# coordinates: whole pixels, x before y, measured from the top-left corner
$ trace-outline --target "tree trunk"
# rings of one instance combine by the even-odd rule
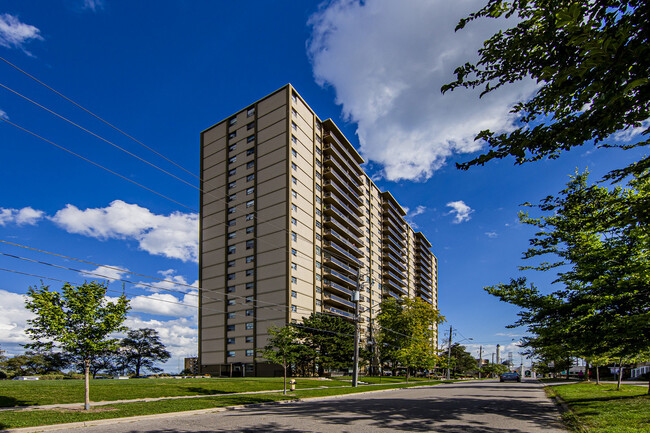
[[[617,385],[617,390],[621,391],[620,390],[621,386],[621,382],[623,370],[622,364],[623,360],[623,358],[621,358],[619,364],[618,380]]]
[[[410,373],[410,369],[408,366],[406,369],[406,381],[408,384],[409,380]]]
[[[600,385],[599,366],[598,363],[597,365],[596,363],[596,385]]]
[[[570,371],[571,365],[570,358],[568,358],[567,361],[567,366],[566,379],[569,380],[570,378]]]
[[[85,394],[84,407],[85,411],[90,409],[89,388],[89,377],[90,363],[90,359],[84,359],[84,363],[85,383]]]
[[[590,365],[588,360],[586,363],[586,369],[584,378],[586,382],[590,382],[590,376],[589,371]]]
[[[286,389],[287,371],[287,367],[286,363],[287,362],[283,363],[284,372],[283,385],[283,394],[286,395]]]

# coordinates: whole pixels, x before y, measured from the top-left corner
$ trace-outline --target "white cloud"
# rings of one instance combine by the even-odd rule
[[[446,206],[452,208],[448,214],[454,214],[454,219],[453,223],[457,224],[471,220],[470,214],[474,212],[472,208],[465,204],[463,200],[446,203]]]
[[[192,290],[191,286],[198,289],[199,284],[198,280],[190,284],[182,275],[175,275],[176,271],[172,269],[169,269],[164,271],[158,271],[165,281],[142,282],[136,285],[136,287],[141,287],[154,292],[158,292],[167,290],[180,291],[190,291]]]
[[[417,230],[420,227],[413,221],[413,217],[418,216],[422,214],[426,211],[426,207],[424,206],[418,205],[412,213],[409,208],[405,207],[402,207],[403,209],[407,214],[405,217],[406,220],[412,228]]]
[[[616,140],[625,142],[629,142],[633,140],[636,136],[640,135],[650,127],[650,120],[646,120],[642,122],[641,121],[641,125],[633,128],[630,128],[616,132],[612,137]]]
[[[35,225],[39,220],[43,218],[44,212],[39,210],[36,210],[30,207],[26,207],[21,209],[4,208],[0,208],[0,227],[10,223],[14,223],[20,226],[25,225]]]
[[[477,59],[476,51],[484,41],[504,25],[504,20],[477,20],[462,31],[453,32],[458,20],[481,7],[480,3],[470,0],[449,2],[425,0],[410,0],[407,7],[401,2],[390,0],[335,0],[310,18],[312,33],[308,48],[315,78],[320,85],[332,85],[336,92],[337,103],[342,105],[344,118],[357,123],[362,156],[384,165],[383,176],[389,180],[408,179],[421,180],[429,178],[454,153],[466,153],[478,151],[483,144],[473,140],[480,130],[512,131],[515,118],[508,110],[516,101],[530,96],[536,85],[531,81],[507,86],[478,100],[480,91],[458,90],[441,95],[440,87],[454,79],[453,70],[460,65]]]
[[[131,311],[156,315],[192,318],[197,316],[198,312],[198,292],[195,291],[185,294],[180,298],[168,293],[156,293],[149,295],[140,295],[135,297],[130,300]]]
[[[198,214],[175,212],[167,216],[154,214],[145,208],[119,200],[115,200],[107,207],[82,210],[71,204],[60,210],[51,218],[55,223],[70,233],[74,233],[97,238],[102,240],[109,239],[132,239],[138,241],[140,249],[152,254],[188,261],[198,262]]]
[[[5,344],[9,343],[20,344],[25,344],[30,341],[25,331],[27,327],[27,320],[35,318],[33,313],[25,308],[25,295],[20,294],[0,289],[0,297],[2,301],[0,304],[0,343]]]
[[[83,0],[82,10],[88,10],[94,12],[105,9],[104,8],[104,0]]]
[[[494,238],[498,237],[498,234],[496,232],[492,231],[493,232],[485,232],[485,235],[490,238]]]
[[[8,48],[17,48],[22,50],[29,55],[32,55],[25,49],[25,45],[32,40],[43,40],[42,36],[40,36],[40,30],[34,26],[23,23],[15,16],[8,14],[0,14],[0,46]]]
[[[82,275],[88,275],[94,278],[103,278],[111,282],[119,279],[128,278],[127,274],[129,270],[125,268],[117,266],[109,265],[105,265],[97,267],[93,270],[83,270]]]
[[[426,211],[426,207],[424,206],[418,205],[415,210],[411,214],[410,212],[409,217],[414,217],[422,214]]]
[[[6,112],[0,109],[0,118],[4,119],[9,120],[9,117]]]

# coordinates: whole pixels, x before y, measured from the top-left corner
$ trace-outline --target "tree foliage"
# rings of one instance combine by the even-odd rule
[[[146,369],[152,372],[160,372],[163,370],[155,366],[155,362],[166,362],[171,356],[170,352],[166,350],[165,345],[161,342],[157,331],[150,328],[142,328],[135,330],[129,330],[126,337],[120,341],[120,349],[117,356],[123,359],[123,365],[133,370],[136,376],[140,376],[142,370]]]
[[[379,337],[380,351],[382,361],[407,368],[407,377],[411,369],[433,369],[438,360],[436,353],[437,326],[444,320],[437,309],[430,304],[420,299],[401,298],[403,299],[389,299],[382,302],[380,311],[377,318],[380,328]]]
[[[489,0],[483,8],[460,21],[456,30],[465,28],[471,21],[483,18],[510,18],[517,24],[490,37],[479,51],[479,60],[474,64],[468,63],[455,69],[456,80],[442,87],[443,92],[461,87],[483,89],[482,96],[507,84],[530,78],[539,84],[538,90],[531,99],[518,102],[511,111],[518,117],[519,124],[513,131],[497,134],[489,130],[481,131],[476,138],[485,140],[489,146],[489,152],[458,166],[463,169],[483,164],[492,159],[513,156],[518,164],[546,157],[555,158],[563,151],[593,140],[597,146],[629,148],[648,145],[650,106],[650,8],[643,0]],[[650,156],[610,174],[616,178],[632,173],[641,173],[650,166]],[[625,144],[619,144],[612,140],[613,134],[624,131],[629,135],[641,128],[646,138]]]
[[[338,369],[349,368],[352,364],[354,349],[354,325],[348,321],[337,316],[315,313],[304,319],[302,324],[295,325],[298,331],[299,338],[303,341],[305,346],[309,348],[313,351],[314,361],[318,367],[319,375],[323,375],[325,371]]]
[[[290,326],[280,327],[270,327],[267,333],[271,336],[268,343],[261,352],[261,356],[270,362],[278,364],[282,366],[284,371],[284,383],[283,393],[286,394],[286,382],[288,369],[298,360],[304,348],[299,339],[299,333],[296,328]]]
[[[25,346],[33,349],[51,351],[57,347],[65,353],[83,360],[86,386],[85,405],[89,409],[89,372],[91,360],[96,356],[116,348],[118,340],[110,337],[111,333],[127,330],[122,326],[129,308],[127,298],[123,294],[114,302],[107,301],[105,296],[107,287],[95,281],[78,286],[73,286],[66,282],[60,292],[50,291],[48,286],[30,287],[27,294],[26,307],[35,314],[36,318],[28,320],[26,332],[33,342]]]
[[[544,294],[523,278],[513,279],[508,283],[486,288],[488,292],[507,302],[522,307],[516,326],[526,326],[532,336],[524,339],[524,345],[537,355],[551,357],[561,351],[566,357],[575,356],[588,357],[603,356],[628,359],[650,351],[650,264],[650,234],[649,230],[650,178],[644,173],[634,177],[627,188],[620,187],[609,189],[603,186],[588,184],[588,173],[574,176],[558,197],[549,196],[536,206],[542,213],[542,217],[534,218],[525,213],[520,214],[520,220],[539,229],[524,255],[524,259],[547,260],[521,269],[546,272],[555,270],[557,277],[555,281],[561,288],[549,294]]]

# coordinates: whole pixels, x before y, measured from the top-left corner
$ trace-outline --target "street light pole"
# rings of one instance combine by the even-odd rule
[[[352,386],[357,388],[358,384],[358,376],[359,354],[359,342],[360,338],[359,327],[359,289],[353,293],[353,299],[355,303],[355,311],[354,324],[355,328],[354,341],[354,362],[353,369]],[[357,285],[357,289],[359,288]]]
[[[448,350],[447,366],[446,379],[450,381],[450,369],[451,351],[452,337],[453,327],[450,325],[449,337]]]

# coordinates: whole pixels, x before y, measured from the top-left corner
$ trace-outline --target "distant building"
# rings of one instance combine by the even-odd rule
[[[418,297],[437,307],[437,260],[426,237],[406,223],[404,210],[389,192],[382,192],[360,166],[364,161],[331,119],[321,120],[291,85],[287,85],[202,132],[201,147],[199,352],[200,372],[228,376],[276,375],[277,366],[260,361],[258,351],[267,344],[269,327],[299,322],[314,311],[353,320],[355,307],[354,292],[361,286],[360,311],[364,319],[362,339],[372,340],[372,324],[381,301],[387,297]]]
[[[188,370],[192,372],[192,374],[199,374],[199,368],[198,357],[190,357],[188,358],[184,358],[184,370]]]

